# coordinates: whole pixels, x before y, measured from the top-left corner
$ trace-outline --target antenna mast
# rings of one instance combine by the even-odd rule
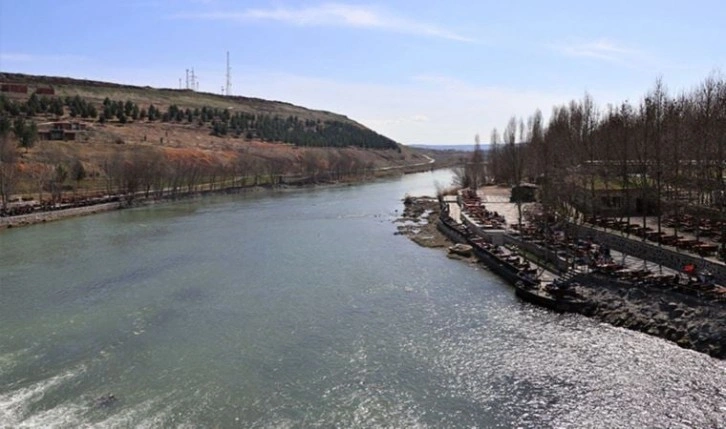
[[[225,93],[227,97],[231,95],[231,73],[230,60],[229,51],[227,51],[226,56],[227,63],[226,74],[226,89]]]

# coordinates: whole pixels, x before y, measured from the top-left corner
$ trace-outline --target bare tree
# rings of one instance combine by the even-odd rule
[[[299,158],[303,174],[305,174],[310,182],[317,183],[321,172],[324,169],[322,155],[315,149],[306,149]],[[278,168],[276,166],[271,168]]]
[[[0,133],[0,195],[2,202],[2,208],[6,209],[10,195],[13,191],[17,178],[17,145],[10,139],[8,131]]]
[[[655,179],[656,195],[657,233],[661,233],[662,191],[663,165],[663,125],[667,96],[666,91],[661,78],[658,78],[652,91],[647,95],[645,100],[646,106],[646,116],[645,120],[646,134],[650,139],[650,144],[653,148],[654,158],[653,166]]]
[[[493,182],[498,182],[500,179],[499,162],[500,152],[500,148],[499,146],[500,140],[497,128],[494,128],[491,133],[490,139],[489,154],[488,158],[489,170],[489,174]]]
[[[476,190],[482,185],[484,174],[484,156],[481,148],[479,135],[475,134],[475,144],[473,153],[470,162],[467,166],[469,170],[467,174],[469,178],[469,187],[474,190]]]
[[[513,191],[517,191],[522,184],[524,163],[522,145],[516,145],[517,120],[512,116],[504,132],[505,149],[510,169],[510,182],[513,187]],[[522,228],[522,197],[521,192],[513,192],[514,199],[517,204],[518,216],[518,225],[520,232]]]

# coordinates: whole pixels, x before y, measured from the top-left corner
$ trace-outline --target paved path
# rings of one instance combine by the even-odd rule
[[[448,206],[449,213],[449,217],[457,223],[462,223],[461,216],[461,209],[457,201],[457,196],[445,196],[444,201]]]

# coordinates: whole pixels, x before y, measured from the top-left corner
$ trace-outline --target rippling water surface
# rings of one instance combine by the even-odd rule
[[[422,248],[395,234],[394,220],[404,194],[433,194],[436,181],[447,186],[450,173],[437,171],[361,186],[261,195],[216,197],[98,215],[0,232],[0,427],[234,427],[257,428],[328,427],[503,427],[639,427],[726,428],[726,367],[725,363],[642,334],[603,325],[579,316],[557,315],[516,301],[510,288],[485,269],[445,258],[442,251]],[[97,399],[111,393],[119,400],[107,405]]]

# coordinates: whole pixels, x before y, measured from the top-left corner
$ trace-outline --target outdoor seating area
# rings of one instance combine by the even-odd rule
[[[699,219],[691,215],[684,214],[677,216],[668,216],[663,219],[663,225],[685,232],[691,233],[700,237],[706,237],[718,242],[723,242],[723,238],[722,234],[726,228],[726,222],[705,218]]]
[[[504,217],[495,211],[489,211],[482,202],[480,197],[473,191],[467,190],[461,193],[462,203],[463,210],[484,229],[502,229],[505,227],[506,221]]]
[[[639,223],[630,223],[610,218],[596,216],[587,219],[587,223],[607,229],[613,230],[644,239],[651,242],[674,247],[680,250],[694,253],[703,257],[717,257],[724,261],[726,256],[722,249],[723,239],[721,233],[726,227],[726,223],[707,219],[698,220],[689,215],[663,217],[661,224],[661,231],[657,231],[652,222],[643,226],[641,218]]]

